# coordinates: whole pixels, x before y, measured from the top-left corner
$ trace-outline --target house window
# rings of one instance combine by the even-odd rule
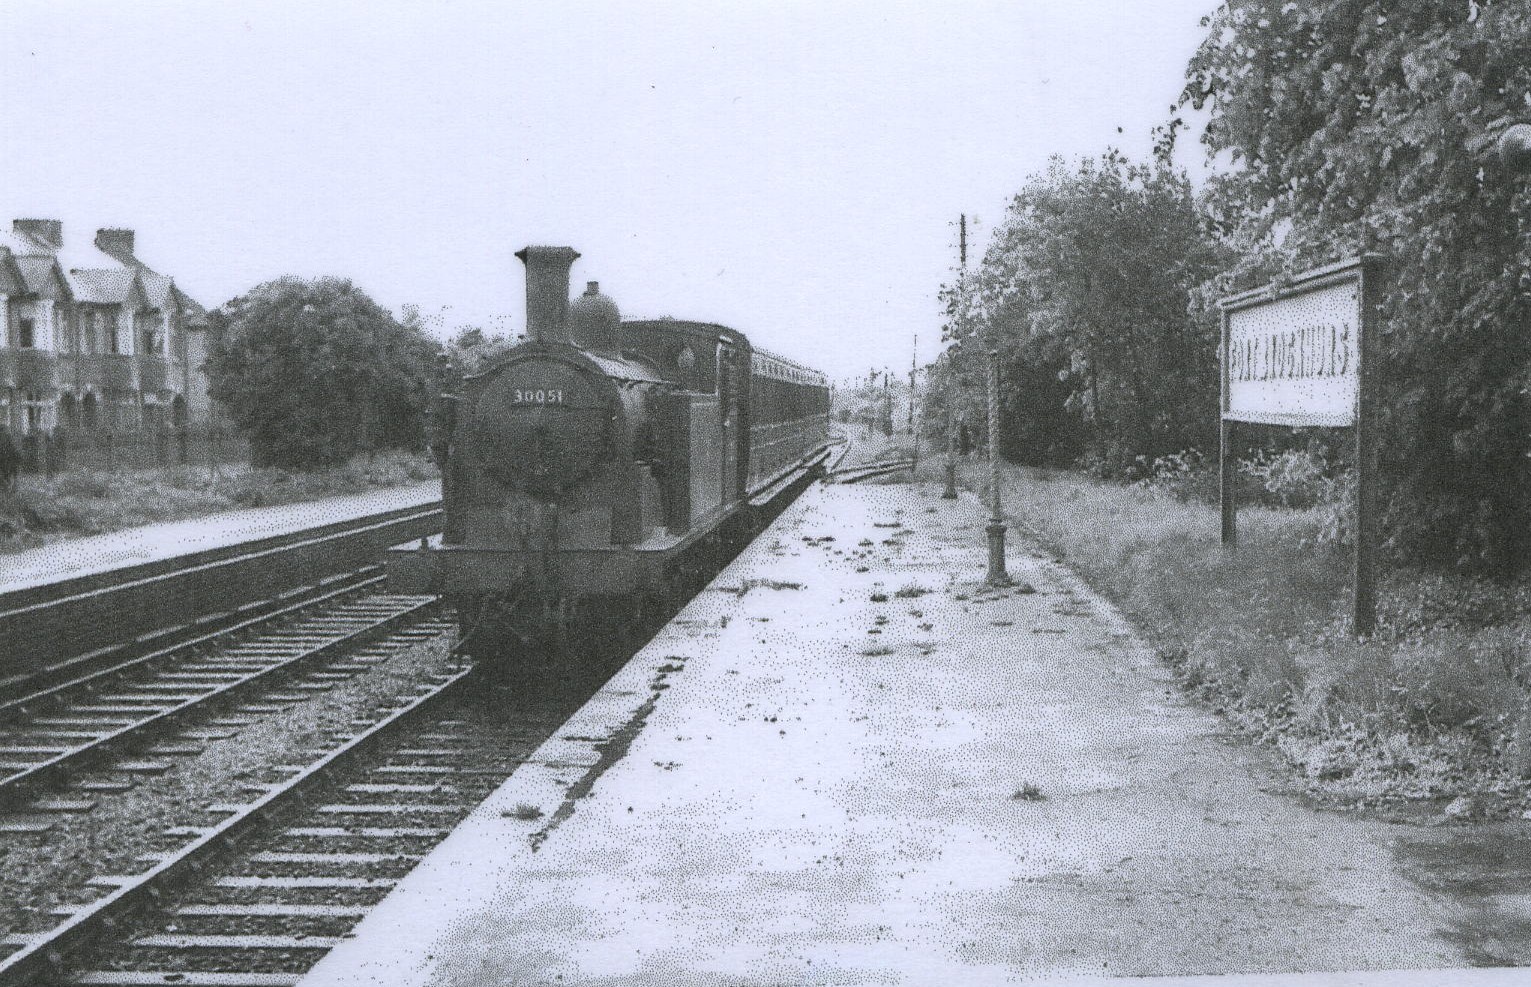
[[[117,320],[113,319],[108,326],[108,352],[115,354],[120,352],[119,339],[119,326]]]
[[[20,318],[18,322],[17,345],[22,348],[32,348],[35,344],[35,320],[31,318]]]
[[[24,402],[23,432],[28,434],[42,431],[44,418],[44,403],[36,392],[24,392]]]

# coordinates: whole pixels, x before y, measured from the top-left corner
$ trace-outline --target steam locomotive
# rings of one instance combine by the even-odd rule
[[[591,281],[583,295],[569,300],[570,267],[580,255],[570,247],[529,246],[515,254],[526,265],[527,340],[437,403],[430,445],[442,471],[445,528],[438,540],[388,553],[389,583],[404,592],[445,593],[461,624],[460,646],[480,663],[506,670],[557,660],[571,625],[604,618],[642,623],[645,615],[665,610],[708,579],[723,554],[739,544],[783,498],[820,472],[830,452],[828,384],[823,374],[751,346],[745,334],[716,324],[673,320],[622,321],[617,305]]]

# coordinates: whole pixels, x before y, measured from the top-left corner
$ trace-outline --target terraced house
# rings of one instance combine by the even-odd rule
[[[152,269],[136,256],[134,230],[101,228],[87,244],[67,245],[59,220],[17,219],[9,232],[0,231],[0,381],[0,426],[24,435],[67,429],[125,431],[203,423],[212,413],[201,368],[205,353],[206,310],[178,289],[171,278]]]

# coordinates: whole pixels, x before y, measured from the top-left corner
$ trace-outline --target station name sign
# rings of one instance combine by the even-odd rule
[[[1354,550],[1351,627],[1360,638],[1372,635],[1376,625],[1375,557],[1378,540],[1375,424],[1380,276],[1383,257],[1371,254],[1304,272],[1286,280],[1222,299],[1220,340],[1222,415],[1219,441],[1221,542],[1230,549],[1237,545],[1238,456],[1248,448],[1239,444],[1237,423],[1293,426],[1349,426],[1355,447]]]
[[[1360,385],[1362,329],[1360,264],[1346,263],[1307,273],[1300,283],[1259,289],[1223,300],[1223,418],[1237,421],[1290,426],[1349,426],[1355,424]]]

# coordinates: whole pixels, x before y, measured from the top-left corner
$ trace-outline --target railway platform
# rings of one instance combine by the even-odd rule
[[[1289,790],[1266,754],[1225,736],[1220,720],[1183,699],[1164,668],[1108,603],[1012,532],[1009,568],[1021,587],[986,589],[982,510],[972,499],[941,501],[938,486],[816,486],[787,510],[447,839],[302,982],[307,987],[565,984],[656,985],[1101,983],[1146,976],[1165,984],[1511,984],[1524,970],[1462,969],[1481,960],[1463,929],[1479,913],[1407,877],[1394,848],[1419,827],[1314,810]]]
[[[166,561],[204,551],[228,548],[261,539],[276,537],[386,511],[424,505],[440,499],[440,482],[435,480],[406,486],[268,507],[239,509],[185,520],[135,527],[93,536],[65,539],[16,553],[0,554],[0,595],[64,580],[94,575],[129,566]]]

